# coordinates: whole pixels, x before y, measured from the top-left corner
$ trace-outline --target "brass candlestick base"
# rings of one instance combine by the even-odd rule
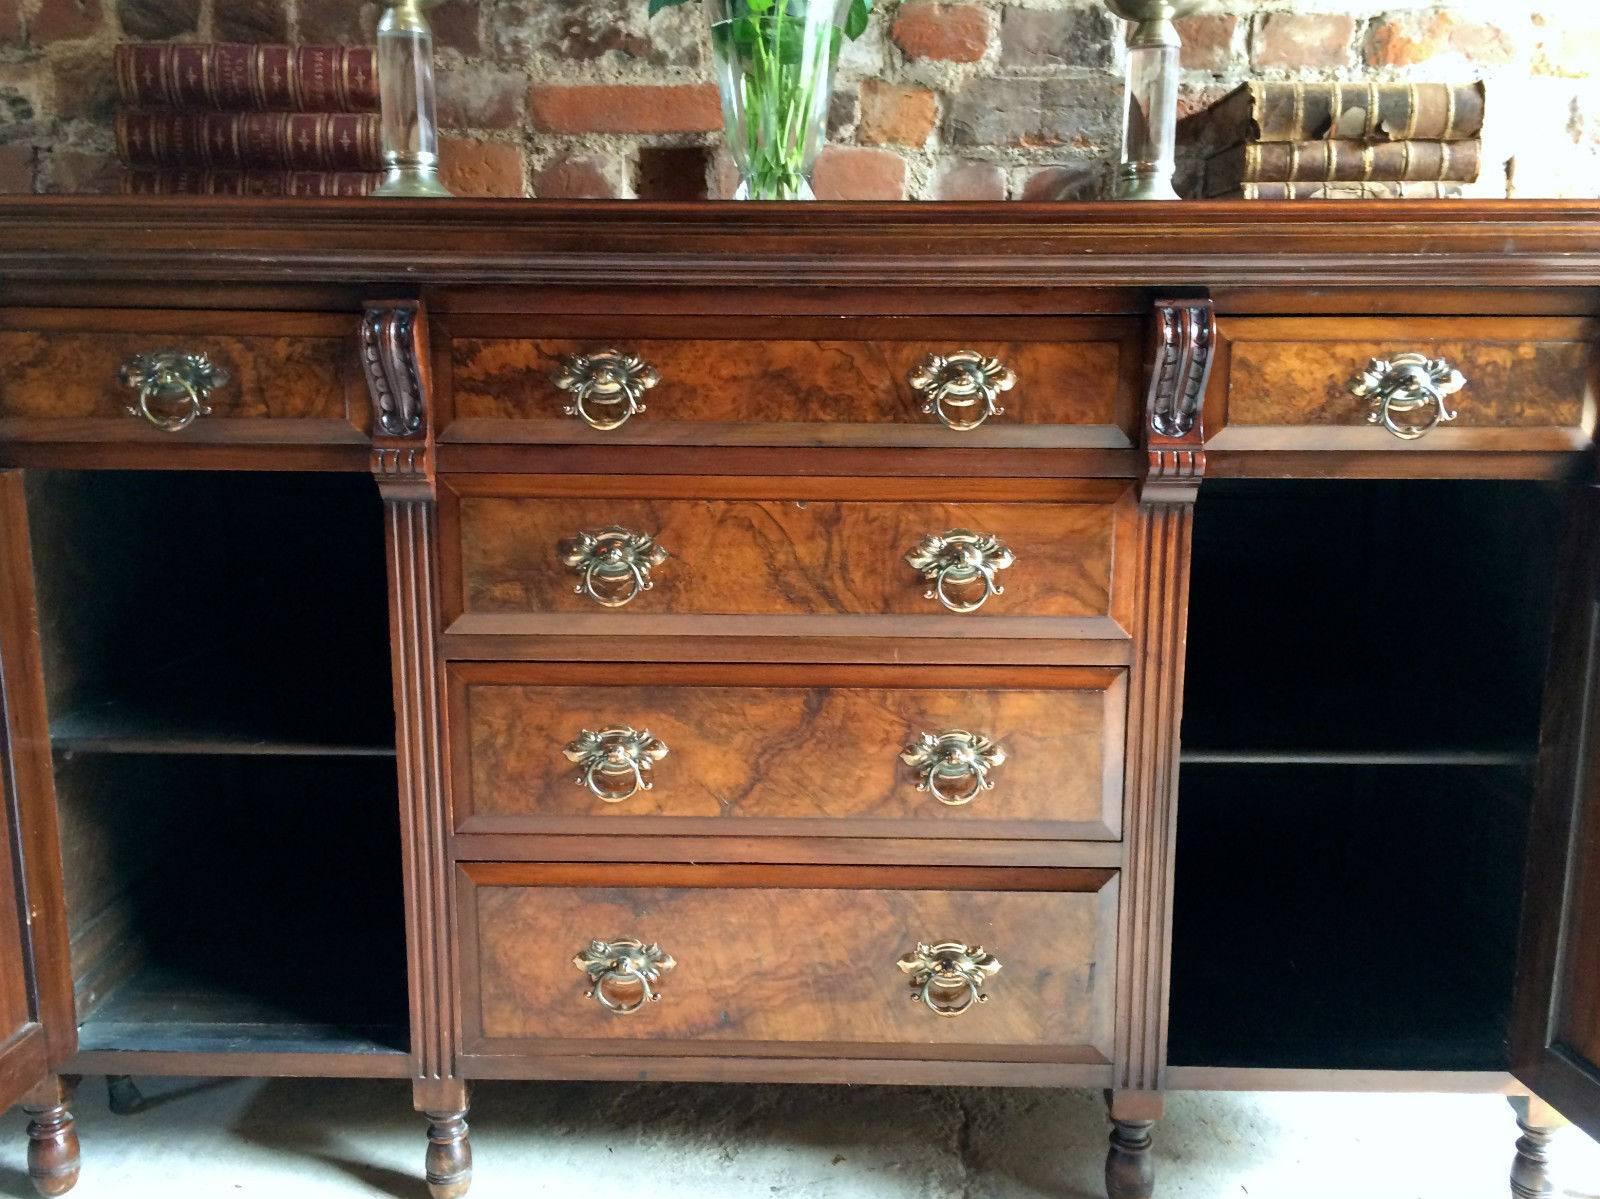
[[[1133,24],[1129,33],[1126,96],[1122,156],[1114,188],[1114,198],[1132,200],[1177,200],[1172,180],[1176,169],[1176,119],[1181,41],[1173,22],[1198,8],[1203,0],[1103,0],[1110,11]]]

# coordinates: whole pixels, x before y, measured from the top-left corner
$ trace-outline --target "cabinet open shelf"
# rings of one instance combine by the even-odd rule
[[[1505,1067],[1505,1024],[1511,1001],[1528,777],[1526,770],[1502,767],[1188,766],[1182,771],[1170,1057],[1175,1065],[1312,1069],[1493,1070]]]
[[[356,476],[182,472],[29,473],[30,520],[48,695],[82,1068],[119,1072],[403,1075],[409,1043],[403,897],[381,504],[369,479]]]
[[[347,1001],[348,1013],[337,1010],[308,1011],[263,997],[269,989],[256,980],[229,989],[185,971],[152,967],[124,981],[79,1028],[80,1054],[310,1054],[360,1058],[394,1056],[403,1059],[407,1051],[407,1027],[402,1013],[399,1021],[378,1025],[368,1023],[372,1014]],[[381,1064],[370,1068],[358,1064],[350,1074],[386,1072]]]
[[[1525,841],[1534,781],[1560,512],[1551,492],[1536,485],[1462,482],[1226,482],[1206,485],[1197,510],[1179,806],[1169,1059],[1174,1066],[1232,1070],[1466,1072],[1505,1070]]]

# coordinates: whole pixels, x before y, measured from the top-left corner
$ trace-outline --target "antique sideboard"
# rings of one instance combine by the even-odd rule
[[[1085,1087],[1108,1093],[1112,1199],[1153,1194],[1152,1137],[1168,1089],[1500,1091],[1520,1109],[1512,1192],[1544,1196],[1555,1112],[1600,1134],[1600,761],[1590,751],[1600,636],[1600,506],[1593,461],[1600,294],[1600,204],[703,205],[8,198],[0,202],[0,836],[16,868],[0,871],[0,1102],[28,1107],[30,1176],[47,1196],[71,1189],[80,1161],[66,1077],[105,1074],[122,1109],[139,1074],[406,1077],[427,1123],[426,1182],[439,1199],[468,1190],[468,1084],[490,1079],[696,1080]]]

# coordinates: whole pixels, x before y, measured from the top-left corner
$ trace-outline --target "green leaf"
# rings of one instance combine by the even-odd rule
[[[746,0],[746,6],[751,14],[759,15],[765,13],[773,7],[774,0]]]
[[[853,40],[858,38],[866,31],[871,13],[873,0],[851,0],[844,28],[848,37]]]
[[[687,2],[687,0],[649,0],[648,7],[648,15],[652,17],[664,9],[677,6]]]

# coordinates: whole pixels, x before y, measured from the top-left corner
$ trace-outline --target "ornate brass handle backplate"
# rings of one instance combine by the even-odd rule
[[[993,595],[1002,595],[1005,588],[996,581],[996,572],[1009,568],[1015,561],[1014,553],[995,536],[956,528],[939,535],[929,535],[905,555],[905,560],[933,585],[924,594],[924,598],[936,599],[948,610],[958,613],[976,612]],[[982,591],[974,598],[963,599],[959,594],[953,594],[951,588],[964,589],[981,580]]]
[[[559,546],[563,562],[580,577],[574,592],[587,596],[603,606],[613,608],[623,607],[654,586],[650,572],[668,560],[669,554],[650,534],[639,534],[618,525],[603,529],[581,532]]]
[[[1459,413],[1447,406],[1446,398],[1462,390],[1466,383],[1465,377],[1444,359],[1430,359],[1422,353],[1404,353],[1387,360],[1373,358],[1365,371],[1350,383],[1349,390],[1355,396],[1369,401],[1371,408],[1367,422],[1380,425],[1402,440],[1417,440],[1440,424],[1454,421]]]
[[[667,745],[646,730],[639,731],[623,726],[607,728],[597,732],[585,729],[562,750],[566,758],[579,767],[576,782],[605,803],[621,803],[641,791],[654,789],[650,776],[654,763],[666,757],[669,751]]]
[[[125,407],[128,415],[141,416],[157,428],[167,432],[181,432],[200,417],[212,414],[208,402],[210,391],[230,383],[229,372],[213,364],[206,354],[168,349],[139,355],[124,364],[119,371],[119,382],[137,392],[137,399]]]
[[[930,354],[908,374],[908,384],[923,399],[922,412],[933,415],[948,428],[958,432],[979,428],[989,417],[1003,415],[1005,410],[997,405],[999,394],[1012,390],[1017,380],[1015,373],[997,358],[987,357],[973,350],[959,350],[947,356]]]
[[[593,940],[573,958],[573,965],[586,973],[590,981],[584,997],[592,997],[610,1012],[620,1015],[633,1014],[650,1002],[658,1002],[662,996],[655,988],[663,974],[675,967],[675,960],[657,944],[645,944],[635,939],[625,938],[611,941]]]
[[[917,771],[919,778],[917,789],[929,793],[942,804],[953,807],[967,806],[984,792],[995,788],[990,773],[1006,761],[1006,754],[1002,747],[983,735],[961,730],[953,730],[938,734],[922,733],[901,752],[902,760]]]
[[[606,349],[589,353],[564,356],[552,378],[556,386],[572,395],[572,403],[562,409],[565,414],[578,416],[596,430],[609,431],[619,428],[635,415],[646,411],[642,396],[660,382],[659,372],[638,356],[614,349]]]
[[[1001,963],[980,946],[969,947],[961,942],[921,943],[897,962],[899,970],[911,976],[911,999],[922,1004],[939,1016],[954,1017],[962,1015],[976,1004],[987,1002],[989,997],[984,988],[987,981],[1002,968]]]

